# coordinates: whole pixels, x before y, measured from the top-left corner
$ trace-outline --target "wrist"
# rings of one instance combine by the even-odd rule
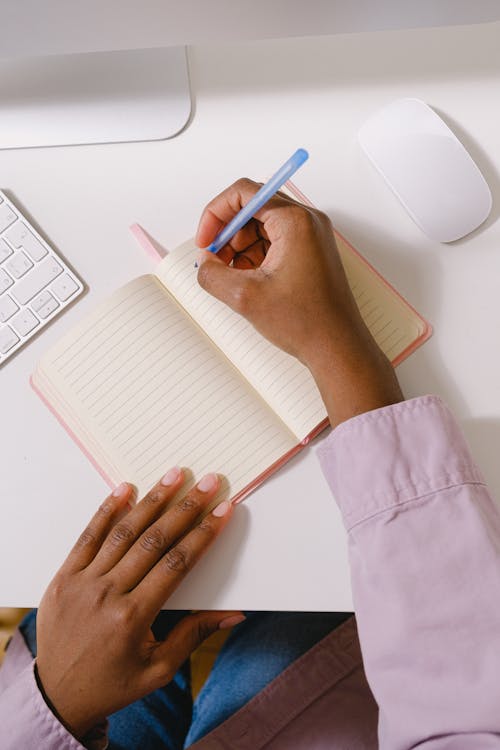
[[[326,406],[332,428],[341,422],[362,413],[405,400],[392,365],[373,339],[353,334],[343,340],[319,342],[313,354],[304,362],[313,376]]]
[[[59,696],[52,694],[49,696],[40,676],[37,662],[35,662],[35,668],[34,673],[38,688],[47,706],[64,728],[79,741],[90,731],[95,727],[101,727],[106,721],[106,719],[91,719],[77,715],[79,711],[71,711],[68,705],[66,705],[67,701],[63,701]],[[67,691],[63,691],[65,694],[67,699]]]

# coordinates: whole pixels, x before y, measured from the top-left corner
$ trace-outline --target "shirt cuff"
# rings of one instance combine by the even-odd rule
[[[38,686],[35,675],[35,662],[30,655],[21,633],[17,629],[8,645],[4,663],[0,672],[0,722],[2,738],[2,750],[10,750],[35,747],[41,750],[104,750],[107,746],[107,721],[93,728],[80,742],[64,727],[48,706]]]
[[[438,396],[423,396],[362,414],[340,424],[317,450],[323,472],[339,506],[347,529],[378,514],[444,488],[465,483],[484,483],[484,479],[473,460],[460,427],[443,401]]]

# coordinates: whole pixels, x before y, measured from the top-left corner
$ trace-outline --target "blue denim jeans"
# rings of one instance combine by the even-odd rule
[[[171,682],[109,717],[109,750],[183,750],[201,738],[244,705],[288,666],[349,617],[352,613],[319,613],[249,612],[245,621],[234,628],[220,651],[208,678],[193,704],[191,696],[189,661],[183,664]],[[157,640],[163,640],[186,612],[161,611],[152,627]],[[36,656],[36,610],[32,610],[19,626],[32,655]]]

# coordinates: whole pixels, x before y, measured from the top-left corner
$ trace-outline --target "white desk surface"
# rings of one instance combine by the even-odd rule
[[[190,49],[190,66],[196,113],[184,133],[170,141],[115,145],[0,151],[0,183],[86,281],[90,291],[0,371],[1,437],[0,462],[0,606],[35,606],[65,554],[107,491],[103,481],[28,386],[28,378],[38,357],[89,309],[119,285],[151,267],[127,228],[136,220],[164,245],[172,247],[194,234],[202,207],[212,196],[239,176],[265,177],[299,145],[310,150],[310,158],[296,182],[317,206],[327,211],[337,226],[434,326],[434,337],[397,369],[406,397],[435,392],[445,397],[459,419],[494,493],[500,497],[500,476],[497,457],[500,440],[500,350],[497,342],[500,319],[500,64],[499,25],[286,40]],[[171,600],[171,606],[261,609],[344,610],[352,608],[345,536],[338,512],[321,474],[313,450],[309,448],[239,507],[229,530]],[[403,95],[421,97],[441,114],[476,159],[492,190],[495,204],[488,223],[467,239],[447,246],[430,242],[416,227],[361,153],[356,141],[357,127],[378,107]]]

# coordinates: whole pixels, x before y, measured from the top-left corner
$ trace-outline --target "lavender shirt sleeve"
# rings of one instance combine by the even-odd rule
[[[379,740],[381,750],[483,750],[500,747],[500,515],[471,456],[463,436],[451,413],[438,397],[426,396],[364,414],[338,426],[319,449],[321,465],[341,509],[348,534],[353,595],[367,679],[379,706]]]
[[[38,688],[34,673],[34,662],[18,629],[14,635],[8,647],[5,660],[0,671],[0,747],[4,750],[20,750],[20,748],[37,748],[37,750],[86,750],[86,747],[76,740],[62,725],[47,706]]]

